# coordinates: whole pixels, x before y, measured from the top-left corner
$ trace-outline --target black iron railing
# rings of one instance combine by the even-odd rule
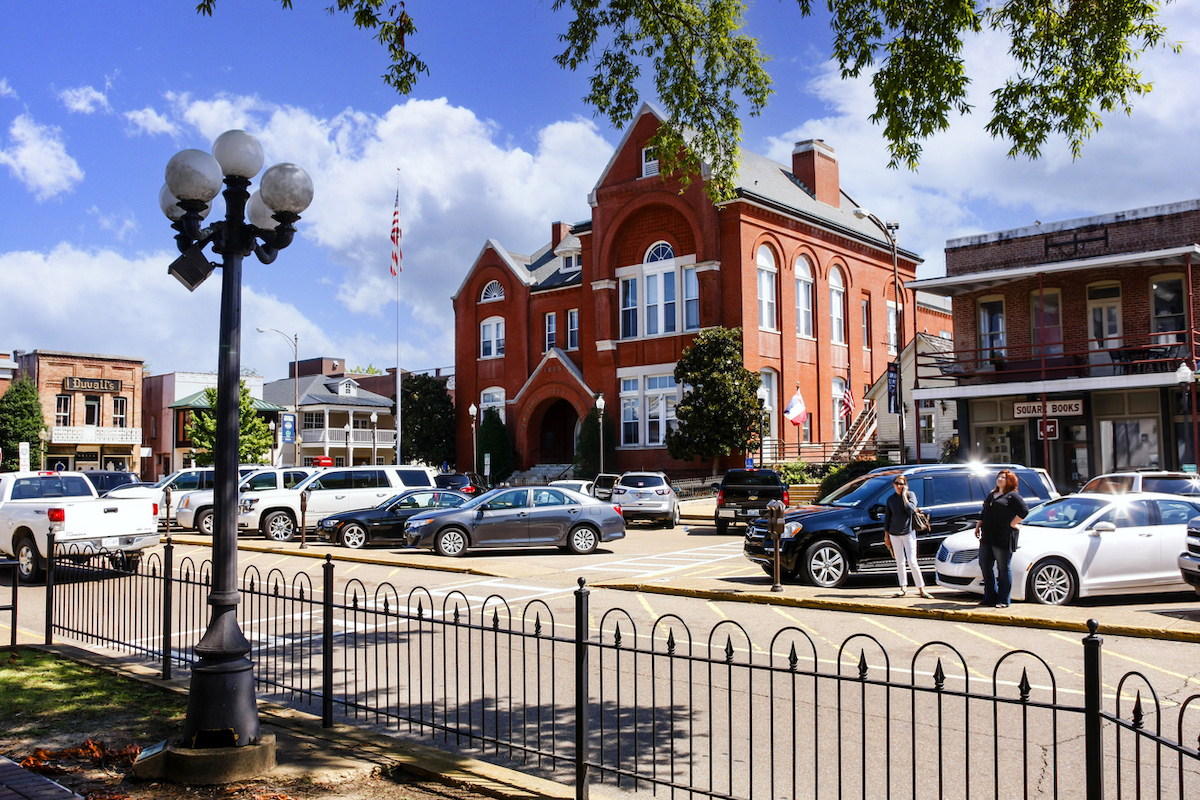
[[[574,593],[574,628],[562,633],[549,605],[538,599],[516,609],[497,594],[475,602],[457,590],[440,597],[420,586],[404,592],[387,582],[372,590],[356,579],[335,585],[336,564],[328,556],[318,577],[247,568],[241,577],[241,624],[253,647],[258,692],[265,698],[319,713],[327,726],[341,720],[439,741],[442,746],[559,776],[573,771],[577,797],[586,797],[589,781],[602,781],[625,789],[720,798],[893,797],[899,798],[1102,797],[1200,798],[1200,751],[1185,742],[1200,742],[1200,694],[1168,710],[1141,673],[1127,673],[1104,697],[1097,624],[1083,640],[1083,706],[1063,703],[1055,670],[1033,652],[1012,650],[988,669],[978,669],[948,642],[924,643],[905,666],[895,666],[883,644],[867,634],[852,635],[830,656],[799,626],[781,629],[763,647],[736,621],[724,620],[700,639],[680,616],[664,615],[642,632],[632,614],[615,607],[593,622],[584,581]],[[161,662],[163,672],[193,663],[192,648],[205,627],[210,569],[185,558],[175,568],[169,539],[162,557],[151,555],[133,568],[104,554],[58,551],[48,568],[46,638],[60,636]]]

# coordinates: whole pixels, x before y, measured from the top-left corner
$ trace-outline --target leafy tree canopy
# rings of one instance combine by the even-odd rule
[[[490,483],[494,485],[506,480],[514,471],[515,455],[508,429],[495,408],[489,408],[484,411],[478,432],[478,460],[475,472],[484,476],[485,455],[490,454]]]
[[[1164,46],[1180,53],[1180,44],[1166,40],[1166,28],[1159,22],[1160,4],[1146,0],[1002,0],[830,0],[833,57],[846,79],[870,73],[877,107],[869,119],[883,127],[893,166],[917,167],[925,139],[949,127],[951,114],[969,114],[967,74],[963,51],[966,40],[988,29],[1004,36],[1015,70],[993,94],[987,132],[1010,143],[1009,156],[1037,158],[1051,133],[1064,137],[1077,157],[1085,140],[1101,126],[1101,112],[1132,111],[1133,100],[1151,89],[1135,66],[1140,52]],[[664,172],[679,170],[685,181],[706,162],[711,168],[710,194],[716,199],[730,196],[737,167],[742,114],[758,115],[774,90],[756,39],[742,35],[744,0],[554,0],[552,9],[572,14],[555,60],[563,69],[591,71],[590,91],[583,99],[617,127],[626,126],[642,103],[637,84],[647,67],[653,76],[657,99],[670,116],[653,140]],[[395,0],[336,0],[328,12],[350,15],[358,28],[373,31],[392,62],[383,80],[403,97],[429,68],[407,45],[417,30],[403,3]],[[812,16],[812,0],[795,0],[799,17]],[[197,11],[210,16],[217,0],[199,0]],[[284,8],[292,8],[292,0],[279,0]]]
[[[10,384],[0,400],[0,471],[16,471],[19,467],[19,444],[28,441],[30,450],[30,467],[38,470],[41,466],[42,442],[38,434],[45,429],[42,408],[35,383],[27,374]]]
[[[575,451],[575,477],[582,479],[591,480],[601,473],[600,442],[600,421],[597,409],[593,406],[587,413],[582,423]],[[611,472],[617,467],[616,455],[617,437],[610,415],[604,417],[604,429],[603,442],[604,452],[603,465]]]
[[[406,462],[419,461],[435,467],[455,461],[455,410],[444,381],[428,375],[409,374],[404,378],[402,386],[403,396],[401,453]]]
[[[667,433],[666,446],[672,458],[686,460],[698,457],[713,462],[715,472],[716,458],[735,452],[747,452],[758,443],[760,414],[756,393],[761,382],[759,376],[743,366],[742,329],[711,328],[701,331],[692,344],[683,351],[674,371],[676,381],[687,388],[675,411],[679,426]]]
[[[265,463],[273,443],[272,434],[267,423],[253,408],[254,401],[244,381],[239,383],[239,464]],[[217,389],[208,387],[204,393],[210,409],[193,412],[191,423],[187,426],[187,434],[196,452],[195,460],[198,465],[207,466],[214,464],[215,456]]]

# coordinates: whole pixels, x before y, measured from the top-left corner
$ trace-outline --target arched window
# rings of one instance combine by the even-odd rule
[[[834,434],[835,440],[840,440],[846,436],[850,417],[847,412],[846,395],[846,383],[844,379],[836,377],[832,381],[832,405]]]
[[[505,351],[505,340],[504,321],[503,317],[490,317],[482,322],[480,328],[480,358],[490,358],[503,356]]]
[[[482,391],[480,396],[479,413],[481,422],[484,414],[487,409],[492,408],[496,409],[501,421],[505,421],[505,391],[503,387],[489,387]]]
[[[504,290],[502,284],[497,280],[491,280],[484,288],[481,294],[480,302],[488,302],[504,299]]]
[[[808,338],[814,338],[814,287],[813,274],[810,262],[805,256],[799,256],[796,261],[795,268],[797,335]]]
[[[777,270],[774,256],[769,246],[763,245],[758,248],[757,259],[759,327],[768,330],[777,330],[776,301],[776,282]]]
[[[669,243],[660,241],[651,246],[648,250],[644,259],[644,263],[649,263],[673,259],[675,256],[673,248]]]
[[[831,268],[829,279],[830,297],[831,343],[842,345],[846,344],[845,314],[845,286],[841,272],[838,267]]]

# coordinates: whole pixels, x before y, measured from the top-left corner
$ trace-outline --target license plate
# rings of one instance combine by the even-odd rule
[[[104,538],[101,542],[101,546],[106,549],[116,549],[119,545],[119,538]]]
[[[718,516],[724,518],[734,518],[736,515],[736,511],[732,509],[724,510],[726,509],[718,510]]]

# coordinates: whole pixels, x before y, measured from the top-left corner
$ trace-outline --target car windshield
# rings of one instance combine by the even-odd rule
[[[841,487],[817,502],[818,505],[830,505],[838,507],[860,507],[864,504],[877,501],[883,492],[891,488],[892,475],[868,475],[857,479]]]
[[[1023,525],[1060,529],[1068,529],[1077,527],[1098,511],[1110,503],[1110,499],[1074,495],[1045,503],[1032,510],[1024,521]]]
[[[1080,491],[1084,493],[1094,493],[1117,494],[1132,491],[1134,482],[1134,477],[1130,475],[1115,475],[1113,476],[1102,476],[1089,481]]]

